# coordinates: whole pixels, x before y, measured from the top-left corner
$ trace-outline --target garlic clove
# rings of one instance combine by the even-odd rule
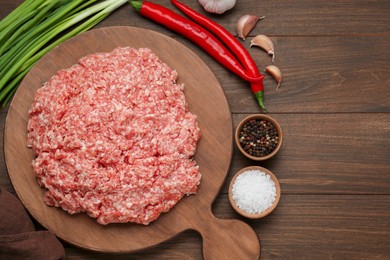
[[[260,19],[261,20],[265,18],[265,16],[261,17],[255,15],[251,15],[247,14],[240,17],[237,23],[237,28],[236,28],[239,39],[240,38],[244,40],[245,40],[245,38],[254,27]]]
[[[266,51],[268,54],[272,56],[272,62],[274,62],[275,53],[274,46],[274,45],[270,38],[264,35],[256,35],[251,41],[250,47],[255,46],[259,47]]]
[[[274,65],[270,65],[266,67],[265,70],[267,72],[274,78],[278,85],[277,85],[276,89],[280,89],[279,88],[282,82],[282,73],[280,69]]]
[[[231,9],[235,6],[236,2],[236,0],[199,0],[199,2],[207,12],[219,14],[221,14]]]

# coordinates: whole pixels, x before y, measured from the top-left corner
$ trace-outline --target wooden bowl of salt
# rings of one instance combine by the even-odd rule
[[[242,169],[234,175],[230,184],[228,193],[230,204],[237,213],[247,218],[254,219],[262,218],[270,214],[275,209],[279,202],[281,193],[280,185],[278,180],[274,174],[268,169],[258,166],[251,166]]]

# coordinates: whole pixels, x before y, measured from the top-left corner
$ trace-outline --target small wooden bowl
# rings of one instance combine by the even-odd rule
[[[238,148],[243,155],[252,160],[259,161],[267,160],[277,154],[281,147],[283,139],[283,134],[282,129],[278,122],[275,119],[268,115],[264,114],[255,114],[247,117],[242,120],[239,124],[236,129],[235,136],[235,141]],[[240,141],[240,133],[243,127],[246,122],[251,120],[254,119],[258,119],[265,120],[269,122],[276,128],[278,135],[278,142],[274,150],[270,153],[264,156],[255,156],[251,155],[244,150],[241,146]]]
[[[265,168],[258,166],[251,166],[244,168],[237,172],[231,180],[228,192],[229,201],[234,210],[239,214],[247,218],[252,219],[257,219],[262,218],[268,215],[275,209],[279,202],[281,194],[281,190],[279,182],[275,175],[269,170]],[[275,184],[276,190],[276,195],[275,199],[273,203],[269,208],[264,211],[260,213],[256,214],[249,213],[239,208],[236,203],[233,197],[232,192],[233,186],[237,177],[242,173],[251,170],[259,170],[269,175]]]

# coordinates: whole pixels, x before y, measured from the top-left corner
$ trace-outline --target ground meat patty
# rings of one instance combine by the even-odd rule
[[[170,210],[182,197],[196,192],[201,178],[198,167],[193,159],[200,133],[195,115],[189,112],[183,90],[183,85],[176,83],[177,73],[167,66],[150,50],[145,48],[137,49],[125,47],[117,48],[109,53],[98,53],[84,57],[75,65],[56,74],[37,91],[35,100],[29,112],[28,133],[28,146],[32,148],[36,156],[32,164],[39,183],[45,189],[44,202],[50,206],[60,207],[71,214],[85,212],[102,224],[128,222],[147,224],[158,218],[161,213]]]

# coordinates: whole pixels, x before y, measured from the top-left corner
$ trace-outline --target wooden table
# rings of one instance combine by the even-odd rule
[[[276,50],[275,64],[283,70],[283,83],[278,91],[272,77],[265,78],[265,102],[270,114],[279,121],[284,131],[285,137],[282,149],[276,157],[265,162],[253,162],[243,157],[236,148],[227,180],[213,207],[214,214],[220,218],[239,218],[252,226],[261,240],[261,259],[390,259],[390,24],[390,2],[386,0],[363,1],[351,0],[329,2],[309,0],[264,1],[240,0],[234,9],[223,15],[209,15],[216,21],[234,33],[237,20],[241,15],[249,13],[267,16],[255,28],[243,43],[248,49],[261,69],[272,63],[270,57],[258,48],[249,48],[250,39],[257,34],[267,34],[274,42]],[[227,193],[228,183],[235,172],[248,165],[258,165],[268,168],[276,174],[281,184],[282,194],[279,206],[272,214],[261,220],[246,220],[237,215],[229,205]],[[174,38],[196,52],[210,67],[220,82],[227,96],[235,125],[248,114],[258,113],[259,109],[246,83],[222,67],[196,46],[180,36],[141,17],[126,4],[97,26],[102,27],[119,25],[134,26],[159,31]],[[115,255],[116,259],[202,259],[201,238],[197,233],[189,231],[153,248],[131,254]],[[64,243],[67,259],[112,259],[112,255],[86,251]],[[3,142],[1,137],[0,184],[10,191],[14,191],[8,176],[3,154]],[[0,0],[0,18],[4,17],[22,1]],[[1,136],[3,132],[7,108],[0,109]],[[200,12],[205,13],[196,1],[182,0],[187,4]],[[168,0],[155,0],[154,2],[173,8]]]

